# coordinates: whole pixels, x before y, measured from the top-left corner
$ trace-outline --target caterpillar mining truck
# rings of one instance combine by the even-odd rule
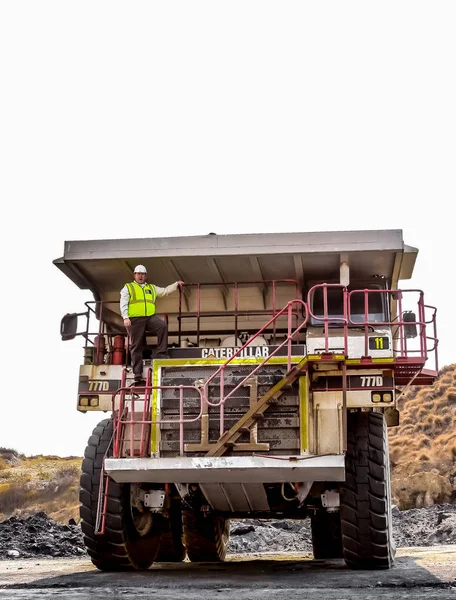
[[[80,518],[87,552],[99,570],[147,569],[155,562],[224,561],[232,519],[309,519],[315,559],[342,558],[349,568],[383,569],[392,566],[395,553],[392,528],[390,472],[387,427],[399,425],[398,398],[411,386],[431,385],[438,374],[436,308],[426,304],[421,290],[399,286],[399,281],[411,278],[418,250],[404,243],[401,230],[225,235],[64,242],[64,255],[53,263],[80,288],[93,294],[82,313],[66,314],[61,321],[61,338],[67,341],[81,335],[83,350],[76,400],[78,412],[107,412],[87,442],[80,483]],[[165,286],[178,279],[186,283],[175,294],[157,300],[157,314],[168,323],[169,358],[154,359],[155,338],[146,338],[143,359],[144,386],[135,386],[130,363],[129,338],[119,311],[120,291],[139,262],[147,267],[149,283]]]

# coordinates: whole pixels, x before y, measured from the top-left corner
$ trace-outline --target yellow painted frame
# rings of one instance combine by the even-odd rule
[[[214,359],[158,359],[153,361],[152,386],[160,385],[159,381],[160,377],[160,369],[165,366],[196,366],[207,365],[220,366],[226,362],[226,360]],[[151,418],[153,422],[157,422],[152,426],[151,437],[151,456],[157,456],[158,451],[159,429],[158,416],[159,390],[155,388],[152,393]],[[259,364],[264,362],[264,358],[252,358],[250,359],[232,359],[229,364],[239,365],[252,364]],[[267,360],[267,364],[286,364],[288,361],[287,357],[274,357]],[[291,356],[291,364],[297,364],[303,360],[303,356]]]

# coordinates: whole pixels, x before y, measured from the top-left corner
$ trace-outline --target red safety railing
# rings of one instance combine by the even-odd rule
[[[271,309],[262,311],[240,311],[236,292],[241,284],[234,284],[234,311],[225,313],[234,318],[234,331],[236,335],[238,318],[245,315],[271,317],[265,324],[250,340],[266,332],[275,334],[277,321],[286,314],[288,321],[288,335],[285,342],[290,345],[295,333],[290,339],[290,323],[302,330],[308,323],[308,317],[323,326],[325,352],[329,352],[330,325],[341,327],[344,341],[342,350],[348,358],[349,347],[348,340],[349,329],[355,327],[364,328],[364,356],[369,357],[369,328],[385,326],[392,328],[394,344],[394,357],[398,359],[426,362],[430,354],[434,356],[434,369],[438,371],[436,308],[425,304],[423,291],[417,289],[401,290],[363,289],[349,290],[341,284],[318,284],[310,289],[305,302],[299,299],[292,300],[283,308],[278,310],[276,306],[276,286],[284,281],[270,281],[273,301]],[[112,330],[113,312],[108,305],[119,304],[114,301],[102,302],[86,302],[87,311],[74,316],[84,316],[88,319],[85,329],[81,334],[85,339],[85,362],[92,364],[127,364],[129,350],[127,333],[119,334],[120,329]],[[188,318],[197,318],[197,325],[195,335],[198,341],[200,336],[200,318],[220,317],[220,314],[205,313],[201,308],[201,289],[205,284],[194,284],[197,290],[197,310],[195,314],[185,314],[182,307],[182,294],[180,290],[178,319],[179,331],[169,334],[181,336],[181,320]],[[392,301],[397,303],[397,317],[393,320],[372,319],[369,315],[369,301],[379,295],[386,298],[383,306],[390,305]],[[340,290],[342,302],[340,315],[334,316],[328,307],[328,289],[332,293],[336,290]],[[403,312],[404,300],[414,294],[419,296],[415,306],[415,318],[410,320],[411,312]],[[314,297],[318,290],[322,293],[321,312],[314,315]],[[351,309],[352,301],[356,301],[362,295],[363,310],[354,315]],[[90,332],[89,325],[91,315],[99,318],[97,330]],[[407,333],[410,327],[416,327],[418,333],[414,342]],[[250,344],[249,340],[229,360],[238,356],[244,348]],[[124,340],[121,350],[116,345],[116,337]],[[107,326],[104,317],[108,312],[112,325]],[[116,357],[116,352],[121,352],[123,358],[119,361]],[[284,280],[288,284],[297,285],[293,280]],[[284,324],[280,331],[284,333]]]
[[[364,329],[364,356],[369,357],[369,337],[370,328],[383,326],[391,328],[393,341],[396,343],[393,349],[395,358],[416,360],[424,364],[431,353],[433,353],[435,370],[438,371],[438,358],[437,351],[438,343],[436,321],[436,309],[424,303],[424,293],[418,289],[400,290],[367,289],[349,291],[346,287],[340,284],[324,284],[314,285],[309,291],[307,297],[308,314],[315,322],[323,324],[325,352],[330,352],[329,345],[330,338],[329,329],[331,324],[339,325],[343,331],[344,346],[343,352],[349,358],[348,334],[351,327],[359,327]],[[388,298],[384,305],[391,306],[391,300],[397,301],[397,317],[393,320],[383,320],[371,318],[369,310],[369,300],[376,295],[382,295]],[[341,306],[342,316],[334,316],[329,312],[328,301],[328,290],[341,290],[342,300]],[[407,318],[415,314],[410,311],[403,311],[404,296],[418,295],[415,308],[416,312],[414,319]],[[323,299],[323,314],[314,314],[311,308],[314,304],[314,295],[321,290]],[[351,309],[352,301],[360,293],[363,297],[363,312],[357,312],[355,316]],[[419,346],[412,348],[408,340],[413,339],[408,333],[414,326],[417,330],[416,338]],[[432,314],[426,320],[426,310]],[[432,327],[432,334],[428,334],[428,326]]]
[[[426,360],[428,356],[426,329],[426,323],[424,319],[424,308],[423,293],[419,290],[400,290],[396,291],[386,290],[377,290],[365,289],[347,292],[347,324],[364,327],[365,331],[365,356],[369,356],[368,338],[369,328],[373,325],[379,327],[384,326],[391,327],[393,331],[393,338],[397,343],[395,350],[396,353],[402,356],[407,357],[413,354],[418,355]],[[369,301],[369,297],[376,294],[391,296],[397,301],[398,311],[397,309],[398,317],[392,321],[382,321],[376,320],[374,323],[369,317],[368,307]],[[419,293],[419,298],[417,304],[418,314],[418,318],[414,320],[403,320],[403,296],[408,293]],[[354,320],[350,310],[351,303],[350,300],[354,297],[360,294],[364,295],[364,313],[362,321],[358,319]],[[418,337],[419,343],[419,347],[415,349],[408,348],[407,341],[409,338],[406,333],[407,328],[414,326],[419,329]]]
[[[194,335],[198,346],[202,334],[201,323],[202,319],[214,319],[218,318],[231,319],[230,331],[236,338],[245,328],[239,325],[242,319],[256,317],[267,319],[282,313],[282,304],[278,304],[279,286],[282,294],[287,285],[294,290],[287,295],[300,298],[301,294],[298,281],[290,279],[238,282],[185,284],[179,287],[178,312],[172,315],[177,321],[168,335],[177,337],[177,345],[181,346],[183,334],[182,322],[196,322],[189,328],[193,331],[185,335]],[[113,364],[112,359],[116,351],[115,338],[122,337],[124,341],[122,348],[125,357],[128,357],[129,347],[129,339],[119,312],[119,301],[89,301],[84,304],[88,311],[65,316],[62,323],[66,317],[85,317],[86,321],[85,326],[75,335],[81,335],[85,340],[85,362],[92,364]],[[269,308],[250,310],[241,309],[241,289],[252,286],[263,287],[264,298],[269,297]],[[227,297],[231,289],[230,307],[226,306],[224,310],[216,312],[208,310],[202,291],[208,288],[219,289]],[[193,289],[197,292],[193,303],[197,307],[194,312],[188,311],[188,306],[184,309],[188,292]],[[277,331],[276,326],[277,320],[272,318],[272,338],[276,339]],[[293,314],[296,326],[300,321],[301,315],[297,312]],[[160,314],[168,324],[170,315]],[[92,327],[92,320],[96,320],[96,327]],[[61,324],[61,335],[64,336]]]
[[[223,408],[226,401],[239,389],[245,385],[246,381],[269,362],[283,347],[287,346],[287,364],[288,372],[291,368],[292,341],[307,324],[308,315],[306,304],[301,300],[292,300],[271,319],[255,334],[226,361],[204,382],[204,399],[209,406],[220,406],[220,434],[224,434],[223,412]],[[243,353],[244,349],[251,345],[258,336],[262,335],[264,331],[268,329],[274,321],[284,314],[287,314],[288,324],[288,333],[285,339],[276,347],[274,351],[270,354],[250,372],[226,395],[224,392],[224,377],[226,368]],[[219,401],[211,403],[208,398],[209,395],[208,390],[210,383],[220,375],[219,393],[220,391]],[[292,330],[293,306],[301,306],[304,314],[303,319],[299,326]]]
[[[146,378],[146,384],[142,386],[129,387],[125,386],[126,378],[125,369],[122,376],[122,385],[113,395],[113,413],[115,417],[115,431],[113,449],[113,457],[118,459],[121,455],[127,429],[129,426],[129,457],[143,457],[150,456],[150,444],[151,426],[158,424],[171,423],[179,423],[180,441],[180,455],[184,456],[183,439],[183,424],[197,421],[201,418],[203,401],[201,395],[201,390],[198,386],[182,385],[170,386],[152,385],[151,381],[152,375],[152,369],[148,368]],[[151,399],[153,390],[165,390],[168,389],[179,390],[179,419],[151,419]],[[184,390],[198,391],[200,399],[200,411],[196,417],[184,418]],[[141,418],[135,418],[135,409],[136,405],[142,405],[141,410],[142,414]],[[138,440],[133,433],[137,425],[141,425],[141,432]],[[135,442],[139,442],[139,449],[135,448]]]
[[[236,338],[240,332],[239,319],[243,316],[256,317],[264,317],[271,316],[272,334],[274,339],[277,333],[275,326],[278,320],[273,319],[284,311],[277,303],[278,287],[289,285],[294,286],[294,298],[300,298],[301,294],[298,281],[291,279],[279,279],[277,280],[269,280],[242,282],[225,282],[221,284],[208,283],[184,284],[179,290],[178,329],[178,339],[180,344],[182,336],[182,324],[184,320],[196,320],[196,345],[198,346],[200,341],[201,319],[225,317],[233,317],[233,334]],[[271,297],[271,308],[262,310],[240,310],[240,289],[253,286],[260,286],[266,290],[270,289]],[[209,288],[218,289],[226,295],[226,290],[233,289],[232,310],[227,308],[222,312],[213,312],[203,309],[203,290]],[[196,290],[196,310],[192,312],[183,310],[184,295],[192,289]],[[297,323],[300,319],[300,315],[296,312],[294,316]]]

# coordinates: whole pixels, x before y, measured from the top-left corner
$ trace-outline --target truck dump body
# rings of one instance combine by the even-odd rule
[[[91,290],[96,300],[118,300],[118,295],[125,282],[131,280],[134,266],[138,263],[146,265],[151,281],[163,286],[174,280],[182,280],[189,284],[205,283],[221,285],[230,282],[257,282],[284,279],[296,280],[301,288],[307,280],[339,280],[341,262],[349,263],[352,279],[361,280],[375,275],[386,277],[394,289],[400,279],[410,279],[417,255],[417,249],[404,244],[401,230],[297,233],[193,236],[189,237],[81,241],[65,241],[64,256],[55,260],[54,264],[80,288]]]
[[[111,422],[99,430],[113,432],[108,446],[100,439],[103,455],[88,468],[102,470],[97,499],[90,502],[91,536],[104,535],[109,517],[109,482],[128,491],[142,521],[156,513],[172,524],[171,505],[182,515],[187,552],[191,559],[201,558],[200,543],[211,551],[203,556],[219,556],[227,520],[235,516],[312,517],[315,554],[323,558],[322,540],[334,527],[339,537],[332,554],[341,554],[349,565],[391,566],[392,558],[389,467],[385,426],[398,424],[397,398],[409,385],[429,385],[437,375],[437,337],[434,307],[425,304],[422,290],[399,289],[399,281],[411,278],[418,250],[405,244],[400,230],[266,234],[66,242],[64,256],[54,262],[76,285],[93,293],[85,312],[63,317],[62,339],[84,336],[84,363],[81,367],[76,405],[79,411],[111,410]],[[132,387],[128,337],[119,310],[119,293],[138,263],[146,265],[150,282],[164,287],[177,279],[186,282],[178,294],[157,300],[157,313],[168,322],[169,359],[153,359],[154,339],[149,339],[143,355],[144,386]],[[362,498],[363,488],[357,478],[367,461],[366,448],[373,443],[380,453],[378,467],[363,476],[376,483],[368,497],[378,496],[386,548],[380,559],[361,546],[351,547],[349,531],[355,528],[355,536],[374,536],[373,514]],[[366,526],[359,525],[359,515],[365,511]],[[200,535],[211,522],[209,538]],[[215,547],[208,541],[217,532]]]

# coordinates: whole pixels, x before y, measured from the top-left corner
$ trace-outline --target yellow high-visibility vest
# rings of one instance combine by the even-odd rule
[[[129,291],[130,298],[128,308],[128,314],[129,318],[134,317],[152,316],[155,312],[156,291],[154,286],[150,284],[146,284],[142,287],[134,281],[126,284]]]

